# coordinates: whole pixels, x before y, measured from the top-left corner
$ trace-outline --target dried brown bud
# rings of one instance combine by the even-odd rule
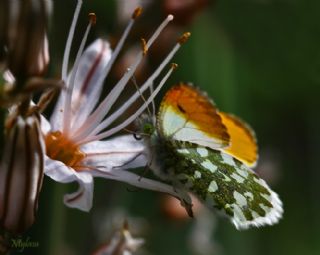
[[[0,61],[6,60],[8,68],[14,75],[18,79],[24,79],[27,77],[42,74],[45,70],[49,61],[48,46],[46,32],[48,16],[51,2],[47,0],[31,0],[19,1],[5,0],[0,2]]]
[[[27,230],[34,222],[38,204],[38,199],[43,179],[44,157],[44,145],[39,123],[39,119],[35,114],[27,117],[17,116],[8,130],[4,147],[4,152],[3,157],[0,163],[0,221],[1,227],[13,234],[20,234]]]

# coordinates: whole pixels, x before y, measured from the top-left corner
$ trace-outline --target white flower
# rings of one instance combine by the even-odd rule
[[[108,42],[102,39],[98,39],[94,42],[83,52],[87,36],[92,25],[95,21],[95,15],[91,14],[90,22],[85,34],[71,72],[67,76],[67,69],[71,44],[82,1],[78,1],[66,46],[62,69],[62,78],[66,85],[65,89],[61,91],[55,109],[49,122],[43,119],[42,124],[45,138],[47,153],[45,165],[45,174],[58,182],[67,183],[76,181],[80,184],[77,192],[65,195],[64,199],[65,205],[87,211],[92,207],[93,185],[93,177],[101,177],[125,182],[143,188],[165,192],[178,196],[172,187],[157,181],[145,178],[125,169],[147,165],[143,143],[134,139],[132,135],[124,135],[105,140],[124,128],[138,117],[147,107],[154,98],[171,73],[173,68],[169,70],[147,100],[134,114],[118,125],[108,129],[111,124],[129,108],[137,99],[141,99],[141,93],[147,89],[152,89],[154,81],[176,52],[184,40],[180,40],[160,65],[141,87],[139,91],[135,93],[119,108],[110,114],[110,110],[134,73],[146,52],[163,29],[173,18],[170,14],[142,48],[135,61],[126,71],[123,76],[98,106],[98,102],[104,81],[118,54],[136,18],[140,15],[141,9],[136,9],[127,27],[116,48],[112,51]]]
[[[129,230],[128,223],[125,221],[122,228],[113,235],[111,240],[106,244],[101,247],[96,251],[92,254],[95,255],[131,255],[135,252],[145,243],[144,239],[140,238],[136,238],[132,236],[130,231]]]

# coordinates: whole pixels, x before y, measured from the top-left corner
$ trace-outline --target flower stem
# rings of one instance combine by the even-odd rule
[[[1,108],[0,109],[0,145],[1,143],[0,150],[0,161],[1,161],[4,145],[4,130],[5,114],[5,110]]]
[[[66,192],[66,185],[54,185],[53,190],[53,198],[52,196],[53,205],[50,216],[49,232],[47,249],[45,254],[51,255],[60,254],[62,249],[64,245],[64,241],[65,225],[65,211],[66,209],[62,201],[63,196]]]
[[[1,162],[2,155],[4,144],[4,131],[5,113],[5,109],[1,108],[0,109],[0,146],[0,160]],[[4,84],[4,80],[2,79],[2,75],[0,75],[0,101],[1,99],[1,93],[3,90]]]

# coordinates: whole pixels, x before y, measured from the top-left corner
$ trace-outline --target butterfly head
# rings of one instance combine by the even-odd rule
[[[154,133],[156,131],[155,118],[147,114],[143,114],[137,119],[135,124],[136,124],[137,129],[136,133],[136,137],[147,138],[151,137]]]

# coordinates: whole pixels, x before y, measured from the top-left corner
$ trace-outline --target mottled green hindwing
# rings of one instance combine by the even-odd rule
[[[282,204],[277,194],[270,189],[264,180],[246,166],[254,166],[257,159],[257,147],[255,137],[250,128],[242,121],[232,115],[220,112],[212,101],[203,93],[197,89],[185,83],[180,83],[170,89],[162,100],[157,119],[155,132],[146,140],[151,152],[149,166],[158,177],[166,181],[171,182],[187,212],[191,215],[190,209],[191,201],[187,193],[192,192],[210,208],[219,210],[223,215],[228,216],[238,229],[244,229],[254,226],[271,225],[278,222],[283,213]]]
[[[276,223],[282,215],[282,204],[277,194],[270,189],[264,180],[257,176],[254,172],[239,161],[227,154],[214,150],[188,143],[182,143],[175,141],[171,149],[175,149],[180,162],[174,168],[173,166],[175,182],[179,182],[185,188],[193,193],[211,209],[215,208],[231,218],[231,220],[237,229],[245,229],[251,226],[255,226],[270,225]]]

